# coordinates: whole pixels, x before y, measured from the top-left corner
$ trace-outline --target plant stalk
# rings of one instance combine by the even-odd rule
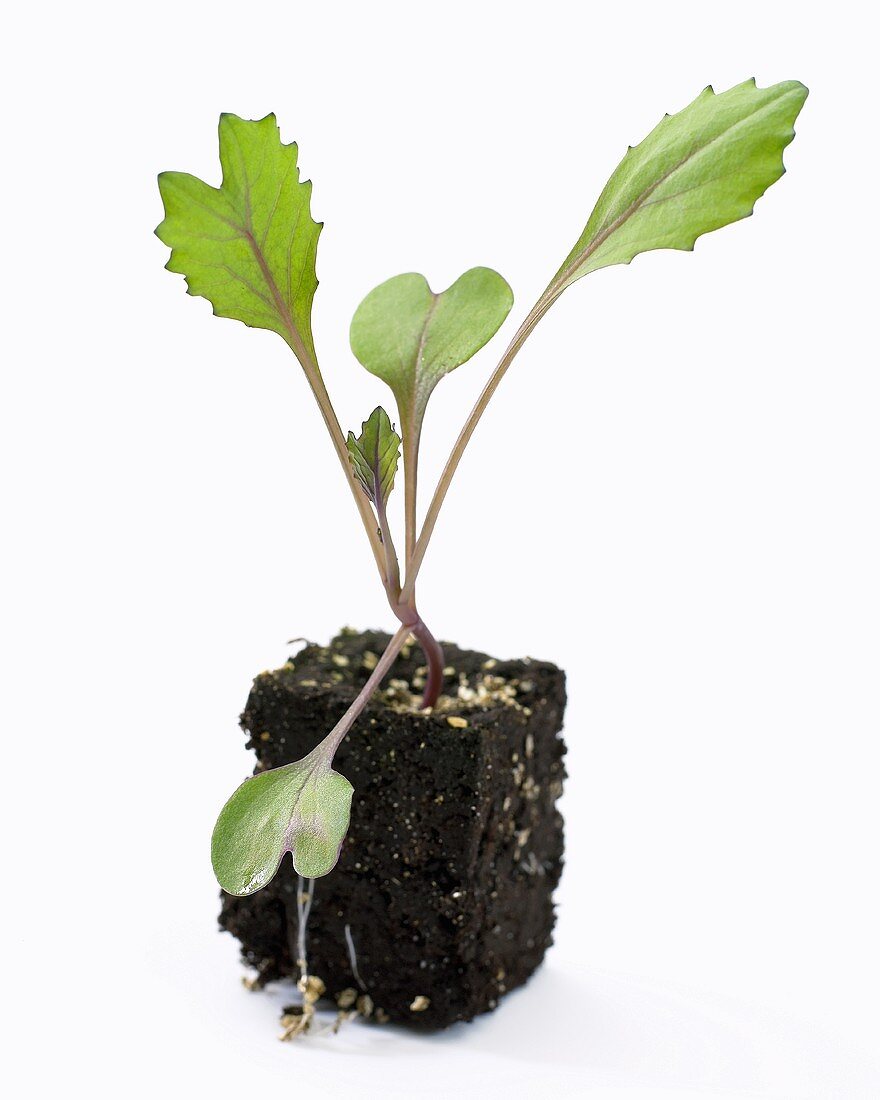
[[[403,435],[404,483],[405,546],[405,560],[408,564],[415,549],[417,529],[417,492],[419,445],[419,433],[415,426],[415,417],[413,416]],[[403,426],[403,410],[398,406],[399,415]]]
[[[452,480],[466,448],[490,400],[494,394],[504,375],[530,334],[561,292],[551,284],[527,316],[515,334],[485,386],[461,431],[453,447],[442,473],[425,517],[425,520],[412,554],[407,557],[406,580],[400,598],[404,603],[412,597],[417,577],[441,509]]]
[[[393,608],[399,600],[401,586],[399,564],[387,517],[387,512],[384,502],[378,501],[376,507],[385,563],[384,580],[387,595]]]
[[[380,575],[384,576],[386,571],[386,558],[376,526],[373,512],[352,470],[347,445],[317,363],[313,361],[311,370],[303,363],[306,375],[318,404],[362,520]]]
[[[413,630],[409,624],[402,624],[388,644],[371,674],[355,699],[315,752],[325,755],[331,760],[341,743],[393,664]]]
[[[380,575],[384,575],[384,558],[378,533],[374,524],[372,509],[363,497],[351,467],[346,443],[320,370],[314,350],[307,347],[280,292],[262,250],[251,230],[247,228],[244,235],[250,246],[286,331],[285,340],[300,362],[315,397],[358,508]]]
[[[420,618],[418,624],[412,628],[412,632],[419,644],[426,659],[428,674],[425,688],[421,702],[422,709],[435,706],[441,692],[443,683],[444,656],[442,648],[423,621]]]

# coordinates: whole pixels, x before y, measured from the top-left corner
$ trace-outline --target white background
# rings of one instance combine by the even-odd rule
[[[880,398],[876,350],[876,82],[867,4],[651,4],[214,3],[41,5],[7,18],[4,36],[4,394],[6,706],[4,994],[13,1018],[15,1096],[349,1096],[878,1097],[878,689]],[[290,1047],[274,1039],[282,993],[246,995],[232,940],[215,932],[216,895],[206,848],[217,808],[250,767],[236,722],[253,674],[284,661],[294,635],[325,639],[341,624],[391,626],[358,520],[299,368],[279,338],[219,319],[165,270],[155,173],[171,167],[217,182],[216,119],[222,109],[257,118],[273,109],[315,185],[313,211],[323,221],[314,331],[342,425],[355,426],[387,393],[349,354],[347,323],[362,294],[391,274],[419,269],[440,289],[475,263],[497,267],[518,295],[507,336],[566,254],[624,149],[712,82],[719,91],[754,74],[761,85],[796,77],[812,88],[782,178],[748,220],[698,241],[695,253],[654,253],[579,282],[541,325],[503,384],[463,463],[423,570],[419,604],[437,634],[498,655],[552,658],[570,673],[568,845],[556,944],[544,970],[492,1017],[431,1039],[353,1026],[342,1036]],[[500,346],[493,345],[439,387],[428,416],[424,483],[429,485]]]

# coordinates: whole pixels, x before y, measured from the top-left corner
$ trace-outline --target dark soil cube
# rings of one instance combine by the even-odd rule
[[[308,971],[320,977],[333,998],[346,988],[368,991],[379,1017],[425,1029],[441,1028],[494,1008],[502,994],[528,980],[551,943],[554,914],[552,895],[561,874],[564,826],[556,807],[564,776],[561,728],[566,699],[564,674],[552,664],[535,661],[497,661],[447,644],[443,695],[431,713],[417,710],[423,658],[418,646],[407,647],[337,753],[334,766],[354,785],[351,825],[336,869],[316,883],[308,930]],[[389,639],[385,634],[344,632],[327,647],[309,646],[281,669],[256,678],[241,721],[262,771],[301,758],[325,736],[353,699]],[[220,924],[240,939],[245,960],[257,969],[261,983],[287,975],[296,978],[297,880],[287,857],[270,886],[247,899],[224,896]],[[356,976],[347,938],[355,948]]]

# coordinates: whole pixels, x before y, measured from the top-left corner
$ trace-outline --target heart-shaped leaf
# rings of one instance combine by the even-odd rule
[[[350,431],[346,440],[353,469],[367,496],[378,508],[383,509],[393,488],[399,459],[401,439],[394,430],[387,414],[383,408],[377,407],[362,425],[362,432],[358,438]]]
[[[212,864],[221,887],[230,894],[246,897],[264,886],[275,876],[285,852],[292,852],[295,870],[305,878],[315,878],[328,874],[337,862],[340,848],[348,827],[353,788],[343,776],[332,770],[324,756],[313,753],[299,761],[258,774],[242,783],[223,807],[212,835]]]
[[[798,81],[786,81],[762,90],[751,80],[716,95],[710,86],[678,114],[666,116],[639,145],[630,148],[604,189],[583,232],[551,284],[557,293],[589,272],[615,264],[628,263],[641,252],[663,248],[691,250],[697,237],[750,215],[756,201],[784,172],[782,152],[794,137],[793,125],[809,91]]]
[[[423,275],[413,273],[396,276],[377,287],[361,302],[351,323],[350,340],[354,354],[366,369],[384,380],[395,394],[405,435],[408,430],[418,432],[430,394],[443,376],[468,360],[488,342],[501,326],[514,302],[509,284],[496,272],[483,266],[466,271],[448,290],[434,294]]]
[[[282,145],[273,113],[258,121],[247,121],[231,114],[223,114],[219,126],[220,159],[223,173],[221,188],[214,188],[188,173],[164,172],[158,178],[166,216],[155,232],[173,250],[166,268],[186,276],[189,293],[209,299],[216,315],[238,319],[247,325],[277,331],[301,358],[315,359],[310,320],[316,286],[315,257],[321,225],[314,222],[310,213],[311,182],[299,180],[296,144]]]

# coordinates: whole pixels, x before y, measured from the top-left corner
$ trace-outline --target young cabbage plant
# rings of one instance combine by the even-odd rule
[[[311,327],[312,304],[317,287],[316,254],[321,226],[310,213],[311,183],[299,179],[296,144],[282,144],[274,115],[252,122],[224,113],[218,126],[222,183],[216,188],[188,174],[167,171],[158,178],[166,216],[155,232],[172,251],[167,269],[185,276],[189,293],[209,299],[215,314],[278,333],[290,347],[306,375],[351,490],[391,608],[400,625],[364,686],[334,729],[303,760],[247,778],[223,807],[213,833],[212,860],[219,883],[229,893],[247,896],[268,883],[289,851],[297,872],[307,879],[325,875],[334,867],[348,827],[352,788],[332,767],[333,755],[412,634],[423,649],[428,671],[422,707],[434,706],[442,686],[443,652],[416,608],[416,582],[441,508],[463,453],[501,379],[544,314],[571,284],[604,267],[630,263],[638,254],[655,249],[692,250],[697,237],[751,215],[756,200],[784,173],[783,152],[794,136],[793,125],[809,92],[800,82],[787,81],[761,90],[751,79],[718,95],[709,87],[677,115],[666,115],[639,145],[630,147],[604,188],[580,237],[510,340],[457,437],[420,526],[417,511],[418,460],[423,421],[432,391],[446,374],[468,361],[497,334],[514,302],[510,287],[497,272],[480,266],[464,273],[447,289],[436,293],[421,274],[403,273],[380,284],[359,305],[351,324],[350,345],[361,365],[388,384],[396,403],[400,435],[383,407],[373,410],[358,435],[342,432],[320,370]],[[398,556],[386,511],[402,454],[405,528],[402,561]]]

